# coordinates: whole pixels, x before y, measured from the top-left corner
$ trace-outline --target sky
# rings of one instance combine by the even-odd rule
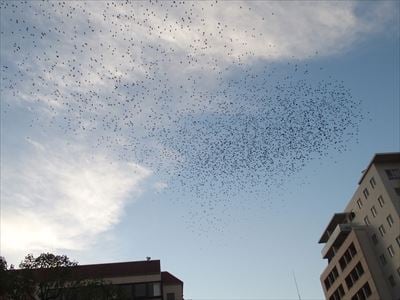
[[[148,256],[161,260],[162,267],[183,280],[185,299],[297,299],[295,275],[302,299],[323,299],[319,276],[327,263],[321,259],[321,246],[317,242],[332,214],[343,209],[356,189],[358,180],[374,154],[400,151],[399,64],[399,2],[393,1],[290,1],[114,2],[92,1],[0,1],[1,15],[1,219],[0,254],[16,265],[29,253],[52,252],[66,254],[81,264],[141,260]]]

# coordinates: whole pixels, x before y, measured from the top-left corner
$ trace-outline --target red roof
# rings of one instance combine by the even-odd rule
[[[182,281],[170,273],[165,271],[161,272],[161,278],[164,285],[182,285],[183,287],[183,281]]]

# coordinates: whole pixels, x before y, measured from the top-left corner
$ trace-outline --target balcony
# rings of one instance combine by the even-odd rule
[[[324,259],[328,258],[329,261],[332,258],[343,243],[346,238],[353,228],[354,227],[350,224],[338,224],[330,235],[328,241],[327,239],[326,243],[321,252]]]
[[[352,212],[346,212],[344,213],[335,213],[328,224],[321,237],[319,241],[319,243],[326,243],[330,237],[333,233],[334,230],[338,224],[343,224],[350,223],[351,221],[354,217],[354,213]]]

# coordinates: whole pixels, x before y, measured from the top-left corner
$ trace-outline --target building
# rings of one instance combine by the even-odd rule
[[[97,280],[107,283],[107,286],[112,286],[113,290],[118,292],[118,299],[131,300],[183,300],[183,282],[169,272],[161,271],[159,259],[142,261],[85,265],[81,265],[69,267],[63,267],[62,269],[48,268],[10,271],[20,273],[23,277],[25,273],[31,271],[33,280],[37,282],[52,282],[53,278],[58,278],[60,273],[66,274],[73,280],[81,282]],[[67,299],[85,299],[78,286],[72,294],[69,292]],[[65,299],[64,295],[63,297],[50,298],[52,299]],[[67,270],[63,273],[59,270]]]
[[[343,212],[334,214],[318,242],[325,244],[322,250],[322,257],[329,262],[320,278],[326,299],[333,300],[343,299],[356,300],[364,299],[383,300],[400,300],[400,153],[388,153],[384,154],[376,154],[363,172],[356,191]]]

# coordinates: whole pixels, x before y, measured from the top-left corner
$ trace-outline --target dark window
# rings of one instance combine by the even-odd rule
[[[339,260],[339,263],[342,270],[343,271],[357,253],[356,249],[353,243],[351,243],[347,250],[346,250],[342,256]]]
[[[389,245],[389,247],[387,249],[390,256],[390,257],[394,257],[395,253],[393,248],[392,245]]]
[[[386,231],[383,225],[380,225],[379,228],[378,227],[380,233],[382,237],[385,235]]]
[[[376,185],[376,183],[374,178],[373,176],[370,180],[371,188],[372,186],[373,190]]]
[[[175,294],[173,293],[167,293],[167,300],[175,300]]]
[[[386,169],[385,171],[390,181],[391,180],[400,179],[400,169],[396,168],[394,169]]]
[[[330,273],[328,275],[324,281],[326,289],[326,290],[330,290],[329,289],[338,277],[339,276],[338,273],[336,266],[334,266],[334,267]]]
[[[359,199],[357,200],[357,204],[359,208],[360,209],[361,209],[363,204],[362,203],[361,199]]]
[[[363,191],[363,192],[365,199],[367,199],[369,195],[369,192],[367,188],[366,187]]]
[[[355,282],[357,282],[360,277],[364,274],[364,270],[360,262],[351,270],[351,271],[347,277],[345,279],[348,289],[349,289],[353,286]]]
[[[392,226],[394,222],[392,216],[390,214],[387,216],[387,220],[389,227],[393,227]]]
[[[363,285],[351,299],[352,300],[364,300],[368,298],[372,293],[368,281],[367,283]]]
[[[352,256],[353,258],[357,252],[353,243],[349,246],[349,247],[348,249],[350,253]]]
[[[135,297],[146,297],[147,295],[147,287],[146,283],[141,283],[139,284],[135,284],[134,287],[134,293]]]
[[[378,198],[378,202],[381,208],[382,206],[383,208],[384,202],[384,200],[382,196],[379,196]]]
[[[374,218],[375,217],[377,216],[377,211],[375,207],[376,206],[372,206],[371,208],[371,212]]]
[[[329,296],[329,300],[341,300],[342,298],[345,294],[344,290],[342,285],[340,285],[331,296],[330,298]]]
[[[118,295],[119,296],[123,299],[133,299],[133,285],[129,284],[124,284],[122,285],[118,285],[116,288]]]

